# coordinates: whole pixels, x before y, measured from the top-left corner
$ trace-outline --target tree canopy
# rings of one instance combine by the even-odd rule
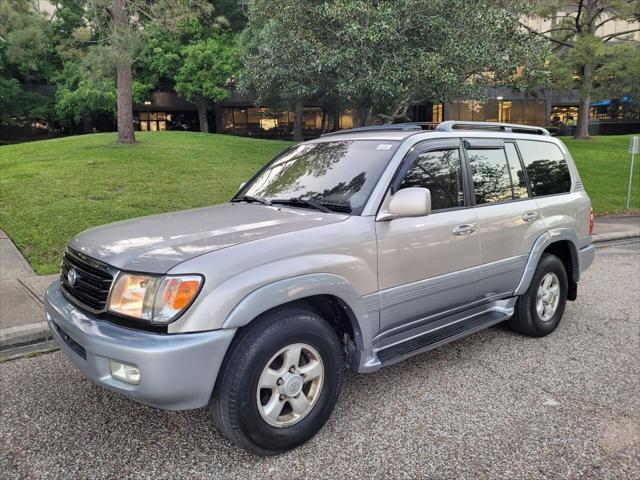
[[[448,101],[459,98],[482,98],[488,86],[506,86],[521,90],[546,78],[545,60],[548,48],[545,41],[520,26],[518,19],[530,12],[525,2],[515,2],[507,8],[489,0],[470,2],[463,0],[346,0],[298,2],[293,0],[279,1],[279,9],[269,8],[270,0],[256,0],[250,3],[249,23],[242,36],[244,67],[240,73],[240,86],[243,91],[256,93],[261,102],[290,104],[300,98],[332,98],[355,109],[358,124],[362,125],[376,117],[388,122],[405,118],[409,107],[424,100]]]
[[[640,0],[539,0],[535,12],[551,23],[548,29],[534,33],[546,39],[553,48],[554,54],[550,63],[552,86],[561,89],[577,89],[580,96],[580,109],[576,137],[584,139],[589,137],[588,126],[590,105],[593,98],[600,99],[629,96],[637,102],[640,95],[640,43],[633,39],[634,34],[640,30],[637,26],[610,32],[606,27],[616,20],[625,20],[632,22],[640,20]]]
[[[171,91],[198,106],[201,131],[208,131],[207,108],[236,90],[255,100],[257,104],[295,111],[294,138],[302,139],[303,104],[313,102],[337,120],[340,109],[352,109],[356,125],[407,120],[411,107],[423,102],[448,102],[461,99],[484,100],[488,87],[505,87],[528,92],[540,86],[578,90],[581,104],[578,137],[588,137],[588,112],[592,100],[618,98],[624,108],[639,106],[640,46],[632,37],[639,28],[610,31],[611,21],[640,19],[640,0],[422,0],[250,0],[248,18],[237,0],[52,0],[53,14],[39,11],[34,0],[7,0],[0,2],[0,124],[62,123],[68,125],[91,121],[102,114],[117,115],[121,142],[134,142],[132,102],[145,100],[153,90]],[[534,14],[549,21],[547,30],[535,31],[524,20]]]
[[[201,131],[208,132],[206,105],[208,101],[221,101],[229,96],[233,77],[239,63],[237,47],[233,39],[226,35],[216,35],[184,47],[181,51],[181,64],[177,71],[175,89],[179,96],[193,102],[198,106]]]

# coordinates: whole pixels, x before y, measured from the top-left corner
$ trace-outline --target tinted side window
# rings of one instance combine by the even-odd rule
[[[528,198],[527,184],[524,172],[515,145],[512,143],[505,143],[505,150],[507,157],[507,159],[510,169],[513,188],[513,198],[516,199]]]
[[[504,149],[467,149],[472,174],[475,194],[476,204],[481,204],[513,200],[513,193],[510,171],[507,161]]]
[[[533,196],[540,196],[557,194],[569,192],[571,187],[571,179],[569,170],[565,159],[560,149],[554,144],[540,141],[518,140],[518,146],[522,155]]]
[[[447,150],[431,151],[421,153],[406,174],[399,188],[418,187],[428,188],[431,192],[432,210],[437,210],[464,206],[464,198],[461,161],[458,149]]]

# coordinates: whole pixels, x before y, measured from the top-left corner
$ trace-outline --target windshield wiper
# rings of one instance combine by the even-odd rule
[[[244,195],[244,196],[233,199],[232,202],[242,202],[242,201],[251,203],[255,202],[263,204],[268,206],[272,206],[272,202],[264,198],[248,195]]]
[[[325,213],[333,213],[333,211],[320,203],[307,199],[300,197],[296,198],[284,199],[276,199],[271,201],[272,204],[277,204],[300,205],[304,205],[309,206]]]

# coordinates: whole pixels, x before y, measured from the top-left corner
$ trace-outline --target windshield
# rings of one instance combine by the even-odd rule
[[[385,141],[359,140],[355,141],[337,141],[298,145],[286,151],[270,163],[262,170],[234,197],[234,201],[257,199],[265,200],[274,204],[293,206],[303,208],[323,207],[331,211],[359,215],[385,167],[398,146],[399,142]]]

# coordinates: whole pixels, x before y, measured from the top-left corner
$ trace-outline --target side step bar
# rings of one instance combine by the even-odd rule
[[[400,342],[383,347],[376,351],[379,361],[384,365],[394,363],[419,353],[428,351],[450,342],[464,337],[510,318],[513,313],[513,309],[488,310],[487,311],[461,319],[419,334]]]

